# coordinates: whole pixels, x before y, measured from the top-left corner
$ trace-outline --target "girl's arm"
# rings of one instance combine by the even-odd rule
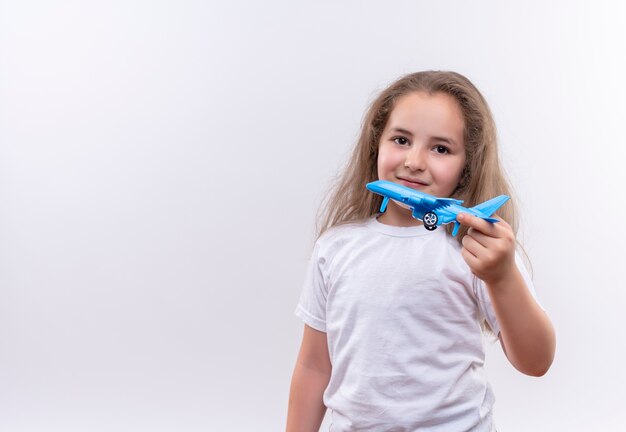
[[[462,255],[474,274],[485,282],[489,293],[500,328],[500,340],[509,361],[520,371],[528,375],[541,376],[547,372],[553,361],[555,350],[555,333],[549,318],[533,298],[515,262],[515,236],[510,226],[502,220],[494,224],[468,214],[459,214],[458,221],[470,227],[468,233],[463,239]]]
[[[318,432],[326,410],[323,401],[323,394],[328,384],[330,378],[331,366],[328,350],[326,333],[321,332],[305,325],[303,337],[300,350],[292,378],[289,401],[286,432]]]

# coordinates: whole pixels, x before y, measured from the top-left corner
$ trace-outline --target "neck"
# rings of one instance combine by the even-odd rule
[[[422,222],[412,217],[411,210],[401,206],[397,203],[390,200],[386,210],[382,215],[377,218],[379,222],[388,225],[402,227],[409,227],[422,225]]]

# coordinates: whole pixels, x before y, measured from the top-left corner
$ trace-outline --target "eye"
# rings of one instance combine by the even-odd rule
[[[407,138],[403,137],[399,136],[401,137],[395,137],[391,140],[397,144],[401,145],[405,145],[409,144],[409,142]]]
[[[449,149],[446,147],[442,145],[438,145],[434,147],[434,151],[440,154],[447,154],[449,153]]]

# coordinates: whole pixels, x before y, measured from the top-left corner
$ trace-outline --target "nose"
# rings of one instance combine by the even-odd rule
[[[412,171],[424,171],[426,167],[426,157],[425,150],[420,146],[413,146],[406,154],[404,166]]]

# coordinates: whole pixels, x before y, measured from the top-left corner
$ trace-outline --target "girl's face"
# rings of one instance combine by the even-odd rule
[[[412,92],[397,100],[381,136],[377,163],[378,179],[394,182],[439,197],[449,197],[458,186],[466,159],[464,141],[464,121],[460,107],[454,98],[444,93],[435,93],[431,95],[423,92]],[[381,222],[398,225],[416,225],[420,222],[411,217],[411,212],[391,199],[387,211],[380,217]]]

